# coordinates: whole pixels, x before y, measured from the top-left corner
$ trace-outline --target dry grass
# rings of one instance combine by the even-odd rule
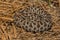
[[[60,28],[60,14],[58,13],[60,13],[58,9],[57,10],[57,6],[56,9],[53,5],[53,7],[49,6],[48,5],[46,2],[42,1],[39,2],[44,9],[45,10],[51,14],[52,16],[53,26],[50,32],[44,32],[43,34],[39,33],[34,34],[29,32],[27,32],[24,30],[15,26],[13,23],[14,18],[13,20],[14,11],[16,11],[20,8],[23,8],[23,5],[22,4],[27,0],[19,0],[21,1],[17,0],[9,0],[3,1],[5,0],[0,0],[0,40],[60,40],[60,30],[59,32]],[[29,0],[29,2],[27,3],[31,4],[33,2],[38,2],[40,0],[36,1],[37,0],[33,1]],[[60,4],[60,0],[58,0],[59,2]]]

